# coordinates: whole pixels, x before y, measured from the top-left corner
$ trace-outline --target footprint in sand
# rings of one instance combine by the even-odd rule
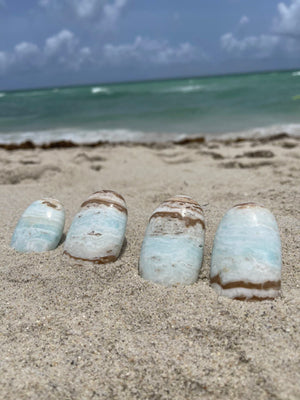
[[[223,163],[219,164],[219,167],[224,168],[229,168],[227,169],[234,168],[258,168],[263,166],[267,166],[274,165],[276,164],[270,161],[265,161],[248,163],[235,161],[230,161]]]
[[[19,160],[19,164],[20,163],[24,165],[31,165],[40,164],[41,162],[41,161],[38,157],[32,156],[25,156],[23,157]]]
[[[172,149],[171,153],[170,151],[156,152],[156,155],[160,158],[167,164],[184,164],[193,162],[195,160],[190,157],[184,155],[183,152],[179,151],[175,151]]]
[[[91,164],[90,167],[92,170],[96,171],[100,171],[103,167],[104,166],[98,162],[102,162],[107,160],[103,157],[98,155],[89,155],[84,152],[79,152],[81,153],[76,154],[73,160],[76,163],[87,163]]]
[[[200,151],[196,153],[202,155],[207,155],[212,157],[214,159],[224,159],[225,157],[221,154],[216,152],[210,151]]]
[[[13,166],[9,168],[3,168],[0,172],[0,184],[17,184],[21,183],[25,180],[38,180],[46,173],[52,175],[58,172],[62,172],[60,168],[54,165],[47,165],[43,166],[37,165],[27,165],[26,168],[22,167],[17,167]]]
[[[271,158],[275,156],[273,152],[270,150],[257,150],[255,151],[251,151],[245,152],[241,155],[236,155],[235,158],[240,158],[244,157],[251,158]]]
[[[89,155],[84,152],[79,152],[81,153],[76,154],[74,158],[74,162],[78,163],[87,162],[96,162],[105,161],[107,160],[103,157],[98,155]]]

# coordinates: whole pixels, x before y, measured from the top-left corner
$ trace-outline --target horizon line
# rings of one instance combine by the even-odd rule
[[[169,77],[167,78],[161,77],[145,79],[115,81],[101,82],[94,82],[86,83],[74,84],[46,86],[33,87],[29,87],[16,89],[0,89],[0,93],[6,93],[11,92],[39,90],[56,89],[72,88],[77,87],[83,87],[99,85],[103,85],[107,86],[114,85],[129,84],[148,83],[160,81],[166,81],[192,79],[198,79],[229,76],[235,76],[260,74],[264,74],[278,72],[290,72],[300,70],[300,66],[297,68],[280,69],[256,70],[244,72],[235,72],[215,74],[194,75]]]

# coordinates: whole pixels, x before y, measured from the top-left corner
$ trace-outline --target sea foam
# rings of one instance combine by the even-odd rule
[[[100,129],[96,130],[74,129],[69,128],[63,129],[34,131],[26,132],[20,132],[0,133],[0,144],[18,144],[29,141],[37,145],[47,144],[59,141],[70,141],[76,144],[93,144],[99,142],[117,143],[122,142],[137,143],[154,143],[179,142],[185,139],[190,139],[202,137],[209,141],[215,139],[223,140],[240,138],[251,139],[256,139],[282,133],[286,133],[292,136],[300,136],[300,124],[287,124],[285,125],[274,125],[266,127],[261,127],[237,132],[217,133],[214,134],[210,133],[200,132],[196,134],[160,132],[146,132],[127,129]]]
[[[94,94],[102,93],[106,94],[110,94],[110,90],[108,88],[100,87],[94,87],[91,89],[91,93]]]
[[[188,93],[201,91],[205,89],[206,88],[202,85],[195,85],[189,84],[191,85],[178,86],[165,90],[162,91],[162,93]]]

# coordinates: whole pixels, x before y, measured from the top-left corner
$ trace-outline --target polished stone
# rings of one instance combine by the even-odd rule
[[[204,241],[205,226],[203,212],[199,204],[188,196],[177,195],[162,203],[153,213],[146,230],[139,261],[139,272],[144,279],[167,286],[179,284],[187,285],[194,283],[197,279],[202,264]]]
[[[42,252],[55,249],[59,243],[62,235],[65,221],[65,215],[64,208],[58,200],[52,199],[42,199],[34,202],[26,209],[19,220],[12,237],[11,243],[11,247],[20,252]]]
[[[86,261],[90,261],[101,264],[115,261],[119,256],[124,240],[127,221],[127,210],[125,201],[122,196],[115,192],[110,190],[103,190],[93,194],[82,204],[79,212],[75,215],[67,235],[65,243],[65,254],[75,259]]]
[[[262,300],[276,297],[279,293],[281,281],[281,245],[278,227],[274,216],[268,209],[260,205],[253,203],[243,203],[235,206],[226,213],[221,222],[216,233],[212,253],[210,279],[212,287],[220,294],[232,298],[243,300]]]

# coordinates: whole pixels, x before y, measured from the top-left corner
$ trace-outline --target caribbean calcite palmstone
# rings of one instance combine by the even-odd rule
[[[142,246],[139,262],[139,269],[140,275],[145,279],[166,286],[170,286],[178,284],[187,285],[194,283],[197,280],[202,263],[205,231],[205,225],[203,211],[199,204],[190,197],[181,195],[177,195],[162,203],[151,215]]]
[[[63,231],[65,220],[65,214],[63,206],[58,200],[46,198],[34,202],[25,210],[18,222],[13,234],[10,246],[20,252],[42,252],[55,249],[60,242]]]
[[[236,205],[225,214],[217,230],[214,241],[211,263],[210,280],[212,287],[221,295],[241,300],[257,300],[272,299],[278,296],[281,284],[281,245],[278,227],[274,216],[268,209],[255,203],[246,203]]]
[[[92,194],[81,206],[80,211],[75,215],[67,235],[65,243],[64,252],[72,258],[84,261],[90,261],[101,264],[115,261],[119,256],[124,240],[127,221],[127,208],[124,198],[119,194],[111,190],[102,190]]]

